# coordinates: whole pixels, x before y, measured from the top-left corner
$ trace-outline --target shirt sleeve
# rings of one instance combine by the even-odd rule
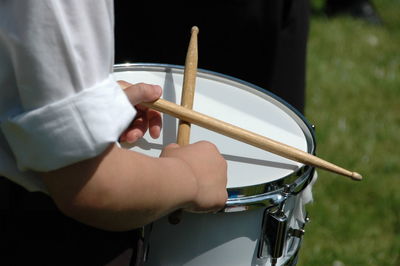
[[[19,102],[18,106],[1,126],[4,134],[16,158],[20,170],[50,171],[98,155],[112,143],[116,141],[123,130],[130,124],[136,113],[123,91],[113,79],[112,70],[114,57],[113,18],[113,1],[85,0],[54,1],[50,0],[26,0],[22,1],[5,1],[6,17],[1,18],[6,22],[0,36],[6,44],[11,59]]]

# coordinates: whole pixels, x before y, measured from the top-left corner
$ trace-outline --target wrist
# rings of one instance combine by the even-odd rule
[[[168,164],[165,169],[170,169],[173,171],[172,175],[174,175],[173,181],[170,185],[174,194],[171,198],[175,200],[176,209],[183,209],[193,205],[196,200],[199,188],[198,181],[194,171],[190,164],[183,159],[179,158],[173,158],[162,158],[169,163]]]

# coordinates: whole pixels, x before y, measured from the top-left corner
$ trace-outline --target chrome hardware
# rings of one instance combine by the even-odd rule
[[[258,250],[258,258],[263,259],[270,258],[271,265],[276,265],[279,258],[281,258],[284,252],[284,248],[287,240],[291,237],[293,237],[301,239],[305,232],[304,228],[306,224],[310,221],[308,214],[306,214],[305,221],[299,229],[292,228],[288,228],[288,218],[283,211],[284,203],[283,201],[279,206],[265,210],[264,215],[260,240]],[[285,187],[285,191],[281,194],[285,197],[284,193],[289,191],[289,187]]]
[[[261,258],[271,257],[271,264],[274,265],[276,264],[278,258],[282,257],[285,241],[286,241],[287,221],[287,217],[281,209],[280,207],[277,211],[273,212],[267,209],[264,213],[264,218],[263,225],[258,252],[258,257]],[[268,247],[268,250],[265,250],[265,247]]]
[[[309,217],[308,212],[306,212],[306,217],[304,219],[305,221],[302,226],[301,229],[304,229],[307,223],[308,224],[310,222],[310,218]]]
[[[305,225],[310,222],[310,219],[307,212],[305,219],[305,222],[303,226],[303,229]]]
[[[141,246],[138,242],[137,249],[137,253],[136,264],[134,265],[142,265],[147,261],[150,247],[149,242],[149,240],[153,226],[153,223],[151,223],[146,226],[142,227],[140,231],[141,234],[140,239],[142,245]]]
[[[226,206],[222,212],[228,212],[245,211],[257,208],[270,208],[282,204],[287,199],[286,195],[275,193],[266,193],[264,194],[246,197],[236,198],[231,198],[227,200]]]
[[[305,233],[305,231],[304,229],[306,224],[310,222],[310,219],[307,212],[305,219],[305,223],[303,223],[302,227],[298,229],[290,228],[289,228],[288,232],[288,236],[292,237],[301,238],[302,238]]]
[[[232,189],[228,189],[229,196],[224,209],[220,212],[231,212],[246,211],[257,208],[269,208],[280,205],[285,202],[288,197],[292,194],[298,194],[310,183],[315,169],[313,167],[303,166],[301,170],[282,180],[280,180],[266,184],[262,184],[249,187],[243,187]]]
[[[303,234],[304,236],[305,230],[303,229],[297,229],[289,228],[288,233],[288,235],[294,237],[298,238],[302,238]]]

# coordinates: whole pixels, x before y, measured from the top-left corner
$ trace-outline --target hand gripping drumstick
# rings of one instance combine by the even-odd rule
[[[150,103],[141,103],[145,106],[189,122],[232,138],[281,156],[289,159],[319,168],[338,174],[349,177],[354,180],[360,181],[362,177],[359,173],[349,171],[301,150],[268,138],[225,122],[175,104],[162,99],[159,99]]]
[[[197,72],[198,56],[197,39],[197,35],[199,31],[198,27],[193,26],[191,30],[191,36],[186,57],[185,64],[182,89],[181,104],[184,108],[191,109],[193,108],[194,95],[196,79]],[[182,146],[189,144],[190,140],[190,132],[191,126],[189,122],[181,120],[179,122],[177,138],[177,143]],[[182,210],[177,210],[168,217],[170,224],[177,224],[180,222],[182,215]]]

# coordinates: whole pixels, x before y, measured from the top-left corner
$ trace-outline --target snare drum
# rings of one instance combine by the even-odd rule
[[[286,265],[295,264],[300,246],[306,220],[304,205],[311,195],[311,184],[314,174],[314,168],[290,160],[208,130],[192,125],[191,132],[191,143],[203,140],[210,141],[215,144],[228,163],[228,199],[225,207],[221,212],[214,214],[196,214],[184,212],[181,223],[173,226],[166,217],[154,222],[147,237],[149,248],[147,255],[146,265],[267,265],[271,264]],[[278,97],[250,83],[219,73],[198,69],[193,109],[207,115],[279,141],[310,153],[314,153],[315,145],[313,130],[302,115]],[[124,64],[115,66],[114,73],[116,79],[134,83],[142,82],[160,85],[163,89],[163,99],[180,104],[184,68],[180,66],[153,64]],[[159,156],[162,148],[170,143],[176,142],[178,120],[165,114],[161,138],[154,140],[146,136],[128,148],[152,156]]]

